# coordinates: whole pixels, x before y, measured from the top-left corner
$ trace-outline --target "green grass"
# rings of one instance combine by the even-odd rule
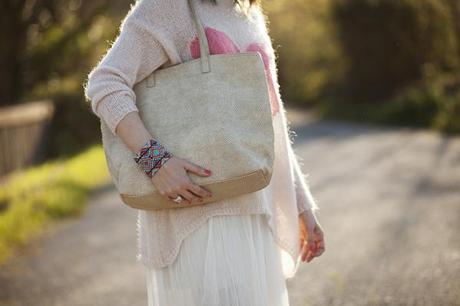
[[[17,248],[25,244],[33,238],[39,235],[47,224],[56,219],[71,216],[76,216],[83,213],[88,193],[92,190],[110,184],[110,176],[106,165],[104,153],[101,146],[94,146],[80,154],[67,160],[56,160],[12,174],[4,184],[0,186],[0,264],[6,261]]]

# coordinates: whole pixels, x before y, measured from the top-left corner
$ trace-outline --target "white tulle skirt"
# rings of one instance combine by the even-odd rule
[[[267,223],[266,217],[260,213],[250,215],[228,215],[211,217],[205,224],[191,234],[184,240],[177,258],[169,267],[158,269],[146,269],[148,301],[148,306],[289,306],[289,301],[285,278],[283,273],[281,249],[274,240]]]

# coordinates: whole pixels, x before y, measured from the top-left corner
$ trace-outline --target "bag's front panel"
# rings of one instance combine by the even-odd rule
[[[271,172],[274,156],[274,139],[267,85],[262,60],[256,53],[245,54],[217,56],[211,56],[211,72],[202,74],[200,70],[200,61],[195,61],[155,73],[155,86],[148,88],[145,81],[136,86],[137,103],[141,118],[152,135],[176,156],[210,169],[214,172],[211,178],[191,175],[193,180],[199,184],[226,179],[259,169]],[[130,152],[121,153],[125,145],[117,138],[118,145],[111,145],[112,150],[117,150],[117,155],[126,157],[120,163],[118,182],[120,193],[146,195],[155,191],[154,186],[133,161]]]

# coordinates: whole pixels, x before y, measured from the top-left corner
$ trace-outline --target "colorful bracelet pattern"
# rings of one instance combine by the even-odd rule
[[[164,148],[156,139],[151,139],[146,142],[134,158],[135,161],[148,176],[152,178],[155,174],[173,155]]]

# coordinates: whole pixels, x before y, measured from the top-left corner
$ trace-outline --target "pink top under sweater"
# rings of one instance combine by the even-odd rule
[[[276,241],[288,255],[289,260],[284,262],[287,277],[294,276],[299,264],[299,227],[298,214],[307,209],[315,210],[319,209],[309,190],[305,176],[301,171],[297,157],[293,151],[291,134],[279,90],[275,54],[267,29],[267,18],[260,6],[254,6],[251,10],[249,18],[243,14],[233,0],[217,0],[217,6],[207,1],[193,0],[198,16],[205,27],[211,54],[243,52],[260,52],[264,61],[270,92],[271,104],[275,135],[275,157],[273,174],[270,184],[260,191],[200,206],[160,211],[138,211],[138,257],[146,266],[155,268],[164,267],[172,263],[176,257],[183,239],[194,230],[201,226],[210,216],[234,214],[265,214]],[[200,57],[199,43],[187,0],[138,0],[122,22],[120,34],[107,53],[89,75],[85,90],[86,95],[94,113],[108,124],[113,133],[124,116],[133,111],[138,111],[133,86],[157,69],[176,64]]]

